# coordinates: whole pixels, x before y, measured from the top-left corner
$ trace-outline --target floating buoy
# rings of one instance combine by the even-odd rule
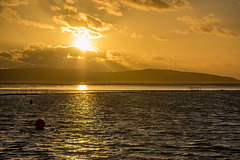
[[[35,122],[35,126],[37,130],[41,130],[44,129],[45,124],[44,120],[40,119],[39,119]]]
[[[33,100],[31,98],[30,103],[31,104],[33,104]]]

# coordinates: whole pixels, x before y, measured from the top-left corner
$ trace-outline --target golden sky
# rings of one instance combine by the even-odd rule
[[[167,69],[184,71],[199,72],[234,77],[240,79],[240,0],[0,0],[0,68],[78,68],[96,71],[116,71],[138,69]]]

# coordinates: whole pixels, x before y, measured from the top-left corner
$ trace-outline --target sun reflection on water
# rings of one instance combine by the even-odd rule
[[[84,91],[88,90],[88,87],[85,85],[79,85],[77,88],[78,91]]]
[[[71,95],[63,102],[63,106],[65,106],[62,111],[64,112],[64,116],[62,125],[59,129],[60,134],[58,134],[59,138],[58,142],[59,141],[63,142],[61,147],[64,151],[65,154],[61,155],[65,159],[84,159],[105,158],[104,155],[98,155],[105,140],[105,131],[103,127],[101,122],[102,114],[99,109],[101,108],[95,106],[99,106],[99,99],[92,96],[88,94],[74,94],[76,95]],[[86,89],[86,85],[79,85],[78,90]]]

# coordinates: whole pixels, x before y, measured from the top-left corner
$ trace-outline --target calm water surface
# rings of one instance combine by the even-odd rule
[[[75,94],[61,93],[63,94],[7,95],[0,95],[0,159],[113,159],[239,159],[240,155],[240,91],[236,90],[224,91],[148,91],[143,91],[85,92]],[[44,119],[46,123],[45,130],[35,130],[33,125],[38,118]],[[32,98],[33,104],[28,103]]]

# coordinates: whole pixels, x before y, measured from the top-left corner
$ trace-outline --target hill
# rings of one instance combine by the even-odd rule
[[[17,83],[25,84],[77,84],[81,83],[90,84],[225,84],[240,83],[240,81],[234,78],[215,75],[205,74],[203,73],[185,72],[170,70],[151,69],[141,70],[135,70],[116,72],[95,72],[77,69],[46,69],[43,68],[39,69],[0,69],[0,84],[19,84]]]

